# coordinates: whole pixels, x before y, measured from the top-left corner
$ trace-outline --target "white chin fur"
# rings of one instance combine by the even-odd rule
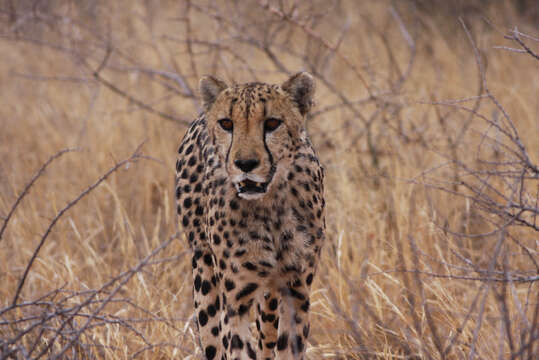
[[[262,198],[267,193],[239,193],[238,196],[244,199],[249,200],[256,200]]]

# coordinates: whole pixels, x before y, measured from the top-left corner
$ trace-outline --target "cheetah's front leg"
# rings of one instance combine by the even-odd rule
[[[224,279],[222,286],[223,294],[223,302],[224,310],[221,316],[223,325],[222,342],[226,350],[229,359],[242,360],[257,359],[256,348],[252,343],[252,339],[249,327],[249,313],[259,290],[259,284],[251,281],[246,277],[240,274],[229,274]]]
[[[276,359],[304,359],[304,353],[306,346],[306,341],[310,330],[309,315],[308,311],[310,306],[309,298],[310,292],[310,280],[308,285],[308,276],[298,276],[279,289],[282,299],[279,308],[280,318],[278,328],[278,337],[276,345]]]
[[[219,335],[221,330],[220,317],[221,300],[219,294],[219,279],[214,272],[214,257],[209,247],[203,245],[194,249],[192,261],[193,271],[193,292],[195,308],[202,350],[208,360],[221,360],[222,354]]]
[[[279,307],[280,296],[278,292],[271,289],[271,291],[266,293],[262,296],[259,296],[257,307],[257,314],[256,325],[258,332],[258,347],[261,352],[261,359],[265,360],[274,359],[274,351],[277,339],[279,319],[278,307]]]

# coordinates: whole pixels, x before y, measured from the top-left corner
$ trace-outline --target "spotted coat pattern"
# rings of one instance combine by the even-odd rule
[[[220,88],[206,97],[206,111],[190,126],[179,147],[176,169],[176,193],[178,220],[192,251],[192,268],[194,303],[202,350],[207,359],[303,359],[310,328],[309,322],[310,290],[325,234],[323,183],[324,171],[306,134],[303,123],[311,101],[305,84],[293,82],[313,80],[306,73],[300,73],[281,86],[255,83]],[[269,186],[266,192],[253,200],[239,196],[238,187],[231,179],[231,167],[227,161],[232,147],[241,153],[248,139],[232,146],[234,139],[245,124],[256,128],[267,153],[261,155],[268,163]],[[278,138],[263,129],[257,130],[266,119],[272,99],[278,100],[282,123]],[[234,129],[227,135],[209,114],[219,114],[219,106],[226,107],[225,112],[234,124]],[[251,335],[250,320],[254,314],[257,331]],[[295,130],[290,119],[301,125]],[[228,137],[228,143],[219,137]]]

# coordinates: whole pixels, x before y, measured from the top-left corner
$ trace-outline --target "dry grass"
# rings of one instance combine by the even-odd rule
[[[508,4],[482,8],[480,14],[464,14],[461,22],[454,16],[417,12],[409,2],[314,1],[304,3],[252,1],[213,5],[207,2],[56,1],[52,2],[4,1],[0,6],[0,82],[2,90],[0,112],[0,225],[8,223],[0,239],[0,358],[187,358],[197,352],[190,283],[190,257],[185,239],[178,239],[173,194],[175,150],[189,120],[197,114],[196,84],[201,74],[214,73],[232,83],[256,80],[279,82],[300,68],[313,72],[318,82],[316,110],[307,126],[327,171],[328,235],[312,298],[312,332],[308,354],[311,359],[409,358],[426,359],[536,359],[539,355],[539,242],[537,216],[539,146],[538,63],[532,55],[495,47],[525,48],[505,36],[515,26],[536,38],[518,37],[537,55],[537,29],[527,25]],[[52,160],[22,198],[24,188],[49,157],[66,148],[74,148]],[[20,203],[6,220],[18,197]]]

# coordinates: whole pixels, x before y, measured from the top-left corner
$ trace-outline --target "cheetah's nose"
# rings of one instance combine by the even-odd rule
[[[251,159],[243,160],[239,159],[234,161],[234,163],[238,168],[244,172],[249,172],[256,168],[259,165],[260,161],[256,159]]]

